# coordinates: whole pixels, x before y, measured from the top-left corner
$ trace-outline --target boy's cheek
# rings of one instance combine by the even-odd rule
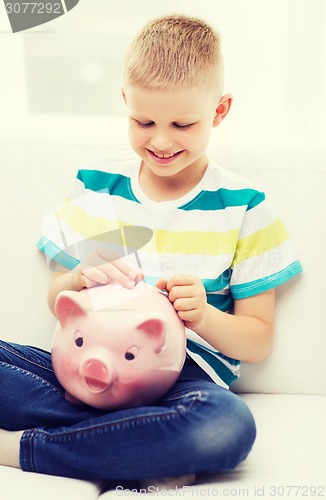
[[[131,126],[129,129],[129,139],[132,146],[135,147],[139,146],[145,143],[148,138],[147,139],[147,134],[140,130],[135,129],[135,126]]]

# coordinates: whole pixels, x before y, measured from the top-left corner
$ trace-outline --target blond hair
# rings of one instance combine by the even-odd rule
[[[212,88],[221,94],[223,85],[223,62],[219,36],[214,29],[205,22],[197,18],[180,15],[169,15],[150,21],[132,42],[127,53],[125,61],[124,78],[126,86],[127,84],[153,89],[164,89],[174,87],[186,87],[204,85]]]

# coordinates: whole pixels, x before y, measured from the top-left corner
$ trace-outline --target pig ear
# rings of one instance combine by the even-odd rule
[[[78,304],[76,300],[70,296],[63,293],[64,294],[59,294],[56,300],[55,307],[55,315],[63,327],[68,321],[72,316],[82,316],[86,315],[85,310]]]
[[[164,317],[160,317],[154,316],[156,317],[146,319],[141,323],[137,327],[137,329],[144,331],[150,338],[154,345],[155,352],[160,352],[165,345],[167,328],[167,323]]]

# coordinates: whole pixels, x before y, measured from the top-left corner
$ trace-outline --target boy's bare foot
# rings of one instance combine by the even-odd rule
[[[147,489],[151,492],[156,491],[168,489],[175,489],[194,484],[196,480],[196,474],[190,474],[176,477],[166,477],[154,479],[141,480],[140,482],[141,488]]]
[[[0,465],[8,466],[18,468],[20,468],[19,458],[20,450],[20,441],[23,431],[17,431],[13,432],[1,429],[0,430]]]

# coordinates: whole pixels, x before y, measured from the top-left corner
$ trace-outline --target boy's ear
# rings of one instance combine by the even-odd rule
[[[126,93],[124,87],[122,87],[121,90],[122,96],[125,104],[127,104],[126,95]]]
[[[233,99],[231,94],[227,94],[223,96],[222,96],[216,109],[216,113],[213,122],[213,127],[217,127],[225,117],[226,117],[230,110],[232,103]]]

